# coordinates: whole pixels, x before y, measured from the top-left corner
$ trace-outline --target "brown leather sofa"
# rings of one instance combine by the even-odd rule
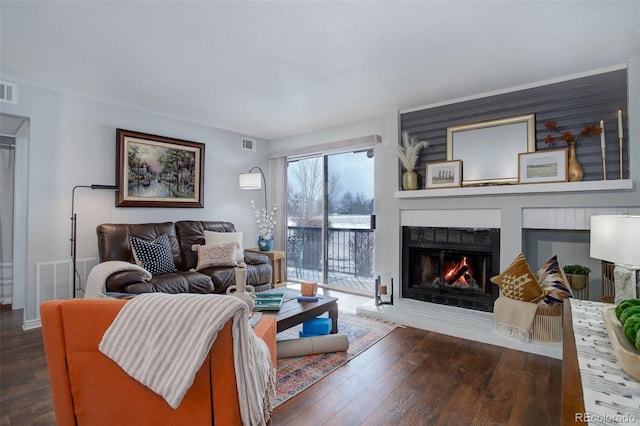
[[[159,275],[155,275],[149,280],[140,271],[120,271],[109,276],[106,281],[106,292],[138,294],[152,292],[177,293],[213,293],[224,294],[228,287],[235,284],[234,267],[215,267],[203,269],[197,272],[193,270],[197,264],[197,253],[192,250],[192,245],[205,243],[204,230],[219,232],[236,232],[233,223],[220,221],[180,221],[175,222],[136,224],[102,224],[97,226],[99,262],[118,260],[135,263],[130,244],[129,237],[133,236],[149,242],[154,240],[163,234],[167,233],[177,272]],[[258,253],[245,251],[244,256],[247,272],[247,284],[253,286],[257,292],[271,289],[272,268],[268,257]]]
[[[108,299],[74,299],[65,301],[55,300],[45,302],[40,305],[43,338],[51,385],[57,426],[86,425],[97,426],[110,425],[242,425],[235,372],[231,321],[227,322],[219,332],[192,385],[177,409],[171,408],[163,398],[132,378],[117,365],[99,351],[98,346],[105,332],[127,301]],[[270,350],[272,363],[276,367],[276,318],[263,316],[253,329],[256,335],[266,343]]]

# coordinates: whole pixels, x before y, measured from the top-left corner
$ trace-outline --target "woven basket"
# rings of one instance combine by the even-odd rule
[[[558,303],[550,305],[539,305],[537,309],[532,330],[532,334],[531,338],[533,341],[544,342],[557,342],[562,340],[563,329],[562,326],[562,305]]]

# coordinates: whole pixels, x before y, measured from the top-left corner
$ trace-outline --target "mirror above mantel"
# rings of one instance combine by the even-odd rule
[[[536,147],[535,130],[535,114],[528,114],[520,116],[470,124],[460,125],[447,128],[447,160],[462,160],[462,186],[518,184],[518,154],[523,153],[534,152]]]

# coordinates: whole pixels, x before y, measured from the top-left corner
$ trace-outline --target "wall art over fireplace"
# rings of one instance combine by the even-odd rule
[[[203,207],[204,157],[205,145],[201,143],[147,134],[118,128],[116,133],[117,149],[117,158],[116,173],[119,187],[117,203],[117,207]]]

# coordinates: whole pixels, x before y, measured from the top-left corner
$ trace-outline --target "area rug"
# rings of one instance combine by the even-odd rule
[[[345,363],[357,356],[394,330],[398,325],[383,322],[347,313],[340,312],[338,319],[338,332],[347,335],[349,342],[349,349],[345,351],[330,353],[278,359],[276,394],[276,398],[273,403],[274,407],[278,406],[318,381]],[[278,340],[297,338],[302,325],[283,331],[277,335]]]

